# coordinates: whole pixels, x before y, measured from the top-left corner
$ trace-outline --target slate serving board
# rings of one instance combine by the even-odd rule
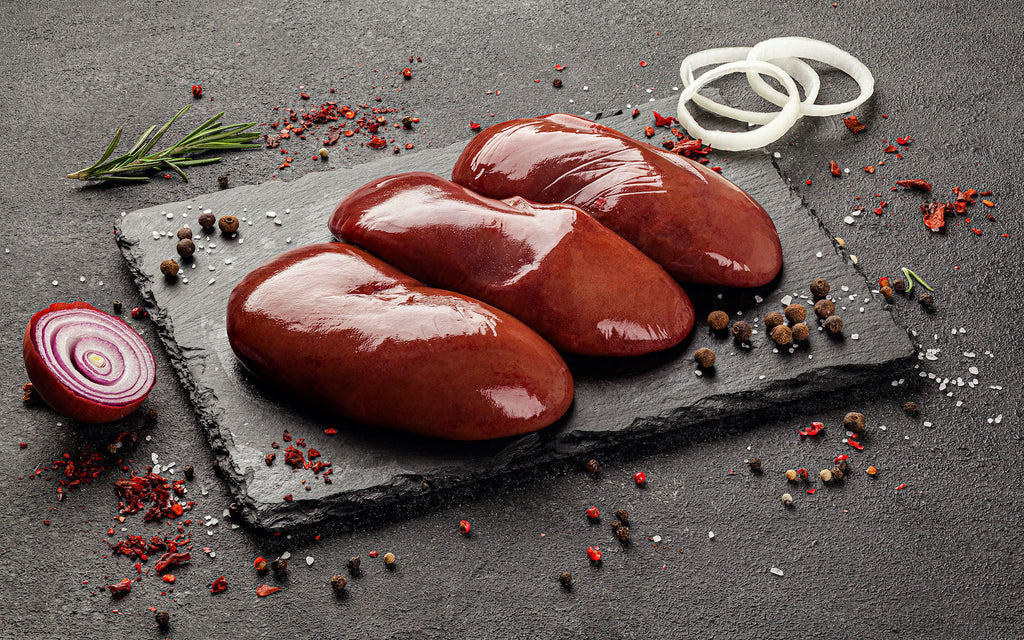
[[[119,219],[115,235],[176,369],[191,398],[244,517],[257,528],[279,532],[334,518],[355,521],[380,510],[558,461],[585,460],[592,451],[636,442],[803,399],[893,374],[913,362],[913,344],[851,261],[779,176],[769,157],[763,153],[729,154],[721,163],[725,176],[749,192],[771,214],[783,243],[784,270],[775,283],[757,291],[687,287],[699,318],[693,333],[682,345],[662,353],[631,359],[566,357],[576,381],[575,401],[567,416],[546,430],[514,438],[482,443],[453,443],[370,429],[313,412],[253,380],[240,368],[228,344],[225,326],[226,301],[235,283],[253,268],[286,249],[331,239],[325,224],[336,203],[354,188],[383,175],[416,170],[448,176],[463,146],[454,147],[393,156],[352,168],[313,173],[293,181],[239,187],[129,213]],[[770,311],[783,309],[781,301],[787,295],[811,308],[807,284],[816,277],[826,277],[847,329],[839,340],[820,332],[810,312],[812,334],[807,343],[793,349],[776,349],[759,320]],[[294,470],[284,463],[282,434],[286,430],[320,452],[333,469],[330,485],[310,470]],[[717,307],[751,323],[757,332],[747,348],[709,332],[701,320]],[[158,271],[161,260],[174,256],[175,232],[187,223],[196,231],[197,255],[178,280],[167,280]],[[231,236],[199,233],[198,215],[206,210],[243,219],[239,231]],[[601,121],[641,140],[651,116],[646,112],[637,118],[617,114]],[[698,375],[692,353],[707,345],[718,355],[713,373]],[[650,109],[672,112],[672,101],[651,102]],[[265,455],[277,452],[275,464],[266,466]]]

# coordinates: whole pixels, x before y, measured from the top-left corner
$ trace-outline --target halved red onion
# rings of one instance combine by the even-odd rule
[[[148,395],[155,383],[155,359],[146,342],[124,321],[98,310],[84,302],[56,303],[34,315],[26,329],[23,341],[23,356],[29,377],[39,396],[58,412],[82,422],[91,423],[109,422],[124,417],[136,409]]]

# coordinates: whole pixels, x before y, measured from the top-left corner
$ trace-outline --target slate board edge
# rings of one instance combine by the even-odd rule
[[[524,472],[541,471],[586,455],[594,455],[613,446],[639,447],[641,443],[667,437],[688,425],[720,422],[726,419],[740,421],[774,405],[783,392],[788,403],[798,405],[811,396],[850,386],[855,382],[877,384],[884,373],[887,381],[893,373],[908,370],[916,360],[916,351],[908,337],[904,351],[882,365],[843,365],[807,373],[795,379],[779,381],[745,395],[743,410],[736,410],[736,393],[709,397],[695,405],[676,412],[670,417],[640,417],[628,429],[614,433],[598,432],[579,432],[548,447],[537,447],[545,438],[543,433],[520,437],[499,454],[521,460],[498,473],[465,473],[457,477],[427,477],[415,474],[396,474],[390,484],[307,501],[261,503],[250,497],[247,490],[247,476],[232,464],[229,452],[230,438],[220,427],[217,410],[210,388],[201,388],[191,374],[189,359],[174,339],[173,323],[167,313],[156,305],[150,278],[139,266],[140,240],[125,236],[117,224],[115,237],[150,313],[158,335],[198,415],[218,464],[218,471],[228,478],[243,518],[255,528],[275,532],[289,532],[304,526],[338,519],[343,527],[357,527],[368,512],[389,512],[402,505],[454,496],[466,487],[486,482],[494,486]]]

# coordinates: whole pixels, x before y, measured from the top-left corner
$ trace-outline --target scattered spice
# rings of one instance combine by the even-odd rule
[[[785,472],[785,476],[788,481],[793,482],[797,481],[798,475],[797,471],[793,469],[790,469]]]
[[[556,88],[561,88],[563,85],[563,81],[559,78],[554,78],[552,81],[552,86]]]
[[[815,314],[820,318],[825,319],[831,316],[835,313],[835,305],[833,301],[823,298],[815,303],[814,308]]]
[[[267,572],[268,564],[265,558],[261,557],[257,557],[254,561],[254,567],[256,571],[260,574]]]
[[[466,520],[462,520],[459,524],[459,530],[460,534],[465,535],[469,535],[471,528],[471,524]]]
[[[389,566],[393,565],[396,561],[396,557],[394,553],[388,551],[383,557],[384,563]]]
[[[924,223],[929,229],[936,232],[943,228],[945,224],[945,215],[950,205],[949,203],[932,202],[923,204],[920,207]]]
[[[793,333],[791,328],[781,324],[774,327],[771,332],[771,337],[774,342],[780,346],[783,346],[791,343],[793,338]]]
[[[893,294],[893,289],[889,286],[882,286],[879,291],[883,296],[887,300],[891,298]]]
[[[354,575],[360,573],[360,566],[361,562],[359,557],[355,556],[350,558],[347,562],[347,568],[350,573]]]
[[[864,130],[867,125],[859,122],[857,116],[849,116],[847,117],[843,117],[844,124],[853,134],[857,134]]]
[[[222,592],[227,589],[227,582],[225,576],[222,575],[213,581],[210,589],[210,593],[214,594]]]
[[[644,472],[639,471],[634,474],[634,481],[636,485],[641,486],[646,485],[646,476]]]
[[[223,174],[220,174],[217,179],[219,189],[227,189],[229,185],[228,179],[229,177],[227,173]]]
[[[877,467],[873,465],[871,465],[864,471],[870,476],[876,476],[879,471]]]
[[[840,333],[843,331],[844,325],[842,318],[837,315],[830,315],[825,320],[823,324],[824,327],[829,334],[835,335]]]
[[[803,437],[812,436],[817,436],[824,428],[824,424],[821,422],[812,422],[810,427],[803,429],[798,431],[799,435]]]
[[[177,239],[187,239],[185,238],[191,239],[193,236],[193,232],[191,228],[186,226],[180,229],[176,232]]]
[[[833,479],[833,475],[830,469],[822,469],[819,473],[820,479],[825,483],[830,483]]]
[[[832,478],[832,480],[837,482],[841,480],[844,475],[844,471],[840,467],[836,466],[831,469],[830,471]]]
[[[794,303],[787,306],[784,311],[785,318],[792,323],[799,323],[805,321],[807,314],[807,310],[802,304]]]
[[[570,589],[572,585],[572,577],[571,573],[567,572],[562,572],[559,577],[559,581],[562,587],[566,589]]]
[[[595,474],[599,472],[600,466],[596,459],[589,459],[585,464],[586,470],[592,474]]]
[[[918,406],[914,401],[909,401],[904,404],[903,408],[905,412],[909,415],[916,415],[918,412]]]
[[[923,306],[927,308],[934,308],[934,297],[932,293],[926,292],[921,294],[919,298],[919,303]]]
[[[259,585],[256,589],[256,595],[259,597],[264,597],[274,593],[281,590],[281,587],[262,584],[264,585]]]
[[[858,412],[849,412],[844,416],[843,423],[844,428],[856,434],[860,434],[864,432],[866,423],[865,416]]]
[[[237,217],[229,215],[219,217],[218,226],[223,233],[233,233],[237,231],[239,226],[239,221]]]
[[[714,366],[716,358],[715,353],[709,348],[704,347],[697,350],[694,355],[696,361],[701,368],[706,369]]]
[[[794,324],[791,328],[793,339],[797,341],[804,341],[809,338],[810,332],[808,325],[802,322]]]
[[[170,619],[169,612],[163,610],[155,612],[155,620],[158,625],[162,628],[166,628],[169,624]]]
[[[764,318],[764,323],[766,327],[770,330],[774,328],[783,324],[784,320],[783,316],[778,312],[773,311],[767,314]]]
[[[195,253],[195,244],[191,238],[182,238],[176,245],[176,252],[183,258],[189,258]]]
[[[591,506],[586,510],[586,514],[589,519],[594,520],[598,519],[600,515],[599,509],[595,506]]]
[[[198,85],[192,85],[191,90],[192,95],[194,99],[200,98],[203,94],[203,86],[196,84]]]
[[[745,342],[749,341],[752,335],[752,327],[745,321],[738,321],[733,324],[732,332],[735,340],[741,342]]]
[[[615,530],[615,534],[621,542],[625,543],[629,541],[629,527],[625,525],[622,525]]]
[[[928,192],[932,192],[932,184],[922,179],[908,179],[904,180],[898,180],[894,183],[898,186],[908,189],[914,189]]]
[[[599,548],[595,546],[591,546],[587,548],[587,555],[590,560],[595,563],[600,562],[603,555]]]
[[[288,563],[286,558],[279,557],[271,562],[271,568],[275,575],[282,577],[287,573]]]
[[[116,584],[107,586],[107,587],[114,598],[121,598],[131,592],[132,579],[124,578]]]
[[[707,319],[708,324],[713,331],[720,331],[726,328],[729,323],[729,317],[727,313],[721,310],[715,310],[710,313]]]
[[[348,582],[344,575],[337,574],[332,577],[330,582],[332,589],[335,593],[339,593],[343,592],[346,587]]]
[[[834,161],[830,161],[830,171],[832,175],[837,176],[841,176],[842,171],[839,165]]]
[[[830,284],[823,278],[817,278],[812,281],[809,286],[811,294],[817,299],[819,298],[823,298],[830,292]]]
[[[759,457],[754,457],[747,460],[748,467],[755,473],[762,471],[762,461]]]
[[[788,493],[784,493],[781,497],[782,503],[787,507],[791,507],[793,503],[793,499],[792,495]]]
[[[876,170],[874,165],[867,165],[869,166],[864,166],[863,169],[864,171],[870,174],[873,174]]]
[[[39,401],[39,396],[32,383],[27,383],[22,386],[23,395],[22,399],[24,406],[31,406],[35,404]]]
[[[174,259],[164,259],[160,265],[160,270],[165,277],[172,278],[176,277],[179,272],[179,265]]]

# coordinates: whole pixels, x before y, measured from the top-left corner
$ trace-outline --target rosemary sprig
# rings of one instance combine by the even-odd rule
[[[261,135],[254,131],[246,131],[257,123],[228,125],[218,124],[223,112],[212,117],[176,143],[161,151],[151,153],[154,146],[175,121],[189,110],[191,105],[187,105],[159,129],[156,125],[150,127],[127,153],[110,160],[121,138],[123,127],[119,129],[97,162],[89,167],[67,175],[68,178],[82,180],[148,181],[150,177],[142,175],[124,175],[163,168],[173,170],[187,182],[188,178],[182,168],[218,162],[221,157],[195,158],[190,156],[209,151],[226,151],[258,148],[262,145],[251,143]]]

